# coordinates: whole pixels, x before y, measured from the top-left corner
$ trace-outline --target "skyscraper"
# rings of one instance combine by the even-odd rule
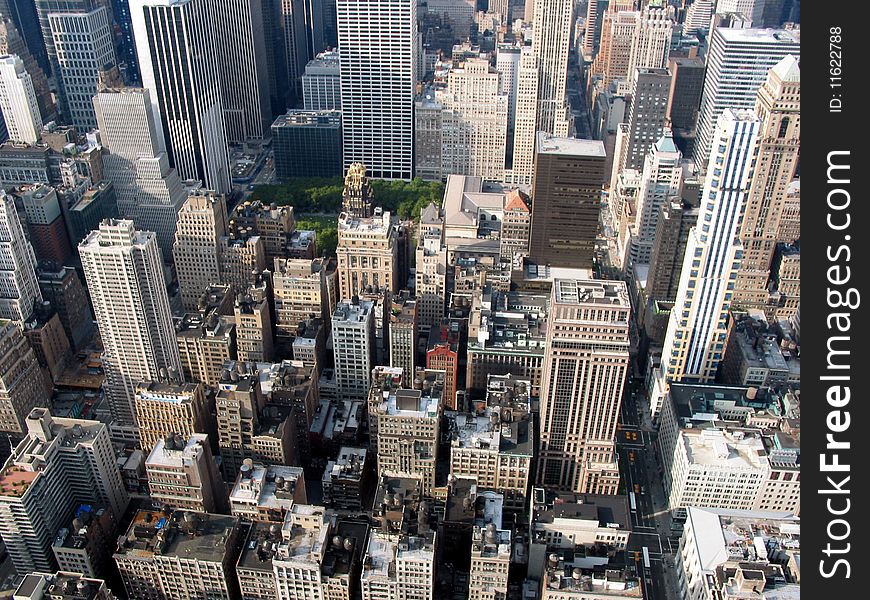
[[[222,482],[208,442],[208,435],[197,433],[187,435],[171,434],[157,440],[145,463],[149,486],[150,496],[157,502],[170,508],[191,510],[203,512],[228,512],[228,499],[227,488]]]
[[[620,156],[615,157],[615,165],[621,170],[626,168],[638,170],[643,168],[646,155],[655,142],[661,137],[667,114],[667,101],[670,89],[671,73],[666,69],[639,68],[631,71],[631,104],[627,132]]]
[[[0,319],[7,319],[22,322],[28,320],[33,313],[35,304],[42,301],[42,297],[36,273],[36,258],[32,247],[26,237],[12,197],[0,189]]]
[[[800,70],[795,56],[787,56],[771,70],[764,85],[759,89],[755,112],[763,123],[758,159],[740,233],[744,254],[735,285],[734,302],[743,307],[761,308],[768,300],[768,282],[775,249],[778,242],[791,242],[791,239],[782,239],[780,232],[782,218],[789,186],[794,179],[800,147]]]
[[[537,120],[539,72],[537,55],[531,46],[525,46],[521,48],[517,77],[517,85],[513,141],[512,162],[511,169],[505,173],[506,182],[519,185],[527,185],[531,183],[534,170],[535,148],[535,137],[537,129]]]
[[[10,141],[34,145],[39,139],[42,126],[42,122],[36,95],[31,78],[25,69],[23,61],[17,56],[13,55],[0,56],[0,106]]]
[[[473,58],[467,60],[448,74],[446,89],[435,91],[435,98],[442,108],[442,138],[441,153],[442,177],[452,174],[478,176],[491,181],[501,181],[504,177],[506,143],[508,132],[508,95],[500,91],[500,73],[489,66],[488,60]]]
[[[559,138],[538,132],[532,195],[533,200],[529,255],[535,263],[542,265],[591,268],[601,206],[601,190],[605,177],[605,148],[601,141]]]
[[[265,39],[261,33],[264,27],[262,0],[220,0],[213,11],[214,19],[214,31],[220,35],[220,43],[215,45],[220,59],[216,66],[220,76],[221,99],[227,142],[241,144],[252,141],[258,141],[268,136],[271,119],[269,80],[267,69]]]
[[[736,110],[754,108],[757,91],[767,77],[768,71],[789,54],[799,59],[800,47],[799,31],[759,29],[744,29],[717,27],[711,34],[710,47],[707,57],[707,67],[698,120],[694,157],[696,164],[703,168],[711,151],[713,139],[717,129],[718,118],[727,107]]]
[[[606,87],[612,82],[619,79],[623,80],[627,78],[633,38],[635,33],[639,13],[632,10],[633,3],[626,0],[621,0],[617,2],[611,2],[603,21],[599,49],[592,67],[592,74],[603,78],[603,83]]]
[[[25,433],[25,418],[35,406],[46,406],[51,396],[50,381],[41,370],[34,351],[23,334],[19,323],[0,318],[0,432]]]
[[[112,21],[109,9],[105,6],[97,6],[92,11],[49,13],[48,17],[55,51],[57,71],[55,75],[62,84],[62,103],[67,120],[84,133],[97,127],[92,99],[97,90],[99,72],[116,61],[112,36]]]
[[[47,57],[45,45],[42,38],[42,34],[35,4],[33,0],[0,0],[0,13],[11,19],[27,49],[45,75],[49,73],[50,67]],[[22,53],[12,52],[20,55]]]
[[[732,304],[734,283],[744,250],[738,237],[745,209],[758,150],[761,121],[750,111],[733,111],[727,108],[719,118],[713,141],[713,148],[703,193],[697,225],[689,234],[676,302],[671,314],[662,356],[661,373],[665,381],[706,383],[713,380],[725,349],[728,312]]]
[[[36,408],[26,418],[27,437],[16,447],[0,473],[0,533],[17,570],[22,573],[38,570],[54,570],[57,563],[52,551],[52,544],[59,529],[67,523],[75,507],[84,502],[106,506],[116,515],[124,515],[129,499],[116,462],[116,457],[105,425],[97,421],[51,417],[47,408]]]
[[[192,192],[179,212],[173,248],[173,256],[182,304],[187,311],[196,311],[204,289],[221,282],[220,263],[218,244],[221,237],[227,235],[227,223],[226,200],[224,196],[215,194],[210,191],[205,190]]]
[[[59,75],[57,71],[58,67],[57,58],[58,58],[50,23],[49,15],[65,13],[86,13],[92,11],[101,6],[108,6],[111,0],[34,0],[41,35],[41,39],[51,70],[55,77]]]
[[[335,364],[335,373],[340,393],[346,398],[365,399],[368,395],[373,365],[374,337],[374,326],[375,316],[373,312],[374,306],[372,300],[358,300],[354,301],[343,301],[338,304],[332,316],[333,343]]]
[[[303,109],[315,111],[327,110],[339,110],[341,106],[340,73],[340,59],[338,51],[327,51],[319,54],[306,65],[302,77]]]
[[[638,14],[629,57],[627,76],[631,77],[635,69],[661,69],[667,66],[673,27],[673,8],[668,6],[656,6],[648,5]]]
[[[141,84],[141,78],[133,33],[129,0],[112,0],[112,14],[115,25],[116,50],[119,66],[124,72],[127,83],[131,85]]]
[[[569,50],[574,2],[570,0],[535,0],[533,28],[533,49],[538,58],[539,79],[538,84],[538,117],[537,130],[560,136],[568,136],[566,92]]]
[[[638,192],[634,233],[631,242],[631,259],[633,264],[649,264],[652,256],[658,220],[662,206],[667,204],[670,198],[679,195],[682,179],[681,154],[675,145],[670,130],[665,130],[664,134],[650,149],[645,159],[641,180],[641,186]]]
[[[630,307],[627,288],[624,282],[565,279],[556,279],[553,284],[548,324],[541,397],[541,429],[538,476],[540,484],[583,493],[615,494],[618,486],[619,474],[614,452],[614,440],[624,384],[629,366],[629,329]]]
[[[141,381],[157,379],[169,375],[181,379],[183,375],[163,273],[162,261],[155,234],[136,230],[130,220],[106,220],[79,245],[79,252],[104,349],[103,359],[106,376],[106,390],[113,419],[113,435],[135,438],[136,417],[134,409],[135,385]]]
[[[0,18],[0,55],[13,54],[18,56],[23,61],[25,70],[30,75],[43,123],[47,122],[56,118],[56,107],[53,100],[45,72],[22,36],[21,32],[13,21],[7,18]],[[39,33],[38,25],[32,24],[37,34]],[[44,46],[40,43],[42,50],[44,55]]]
[[[170,167],[160,123],[159,115],[152,103],[152,91],[144,88],[116,87],[118,80],[110,81],[111,77],[106,71],[106,80],[92,100],[104,150],[103,165],[105,178],[113,183],[119,212],[123,217],[132,219],[138,229],[155,232],[161,249],[166,257],[170,256],[176,228],[177,214],[187,196],[177,170]]]
[[[184,180],[199,180],[206,187],[220,193],[230,192],[230,176],[221,92],[221,62],[221,51],[217,51],[215,24],[212,13],[218,8],[209,0],[131,0],[132,19],[143,85],[150,93],[149,97],[155,109],[155,120],[162,127],[170,163]]]
[[[607,7],[607,0],[587,0],[587,6],[585,31],[583,39],[582,50],[585,57],[592,58],[598,50],[601,34],[601,29],[604,13]]]
[[[341,98],[343,125],[344,168],[357,161],[365,164],[372,178],[408,180],[412,178],[414,161],[413,151],[414,103],[418,46],[417,37],[417,0],[392,0],[381,2],[354,0],[337,0],[341,79]]]
[[[312,0],[279,0],[280,24],[283,46],[282,50],[283,58],[283,63],[286,68],[285,78],[287,79],[291,98],[298,97],[301,90],[301,77],[309,59],[305,24],[306,10],[306,3]]]

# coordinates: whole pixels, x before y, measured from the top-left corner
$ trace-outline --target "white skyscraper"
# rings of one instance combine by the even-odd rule
[[[709,31],[712,17],[714,13],[717,0],[695,0],[687,9],[684,24],[684,31],[691,34],[700,30]]]
[[[654,7],[648,6],[638,13],[629,58],[627,75],[629,79],[633,76],[635,69],[658,69],[667,67],[673,27],[673,9],[669,7]]]
[[[223,63],[221,45],[226,43],[225,35],[217,31],[213,10],[223,10],[222,3],[216,4],[211,0],[130,0],[131,15],[143,85],[149,90],[151,103],[159,110],[160,124],[163,130],[170,162],[177,170],[181,179],[201,181],[205,187],[224,194],[230,191],[230,175],[221,91],[221,69],[228,67]]]
[[[0,109],[8,131],[9,139],[14,142],[34,144],[38,141],[42,127],[42,122],[36,96],[30,75],[26,71],[23,61],[17,55],[7,55],[0,58]]]
[[[97,90],[98,73],[108,65],[115,63],[115,57],[111,15],[106,6],[98,6],[93,10],[86,12],[69,12],[49,13],[48,17],[57,61],[57,75],[62,80],[63,104],[69,121],[83,133],[94,129],[97,125],[91,100]]]
[[[368,395],[373,365],[374,335],[374,306],[371,300],[341,301],[336,307],[332,317],[332,330],[336,381],[343,398],[365,399]]]
[[[25,419],[26,435],[0,470],[0,533],[17,570],[24,573],[37,569],[53,571],[57,564],[51,548],[58,531],[68,520],[74,508],[83,502],[101,505],[111,510],[116,519],[125,512],[129,501],[116,461],[116,456],[105,425],[97,421],[52,417],[47,408],[34,408]]]
[[[170,167],[158,113],[152,103],[150,90],[141,88],[125,88],[102,87],[92,100],[103,146],[106,151],[103,156],[104,176],[114,184],[119,212],[123,217],[132,219],[138,229],[156,232],[159,245],[165,256],[169,258],[174,238],[177,214],[186,198],[184,186],[176,170]]]
[[[651,260],[660,210],[663,205],[667,205],[671,197],[680,195],[682,176],[681,154],[674,142],[670,130],[665,130],[664,134],[653,146],[648,153],[644,163],[640,187],[637,198],[635,230],[631,243],[631,259],[634,264],[649,264]]]
[[[706,383],[713,380],[725,349],[728,313],[732,302],[734,283],[743,253],[739,235],[757,154],[761,123],[753,112],[725,110],[719,118],[713,139],[713,147],[701,201],[698,224],[690,231],[676,301],[671,313],[662,356],[661,371],[665,382],[677,381]]]
[[[182,378],[182,368],[164,278],[161,254],[154,233],[135,230],[131,220],[106,220],[79,245],[79,253],[104,348],[103,359],[106,376],[106,390],[113,419],[113,434],[136,437],[136,421],[134,405],[136,383],[165,377],[172,371],[173,377]]]
[[[26,237],[12,198],[0,189],[0,319],[7,319],[15,321],[26,321],[32,316],[35,303],[43,301],[36,273],[36,258],[32,247]]]
[[[483,59],[469,59],[458,68],[453,69],[447,77],[447,89],[436,91],[436,100],[442,105],[442,167],[444,175],[452,174],[478,176],[491,181],[501,181],[504,176],[505,157],[508,121],[508,95],[500,92],[500,74],[490,67],[488,61]]]
[[[761,29],[743,29],[718,27],[712,32],[709,51],[707,57],[707,68],[698,119],[694,159],[699,168],[705,168],[716,128],[718,118],[726,108],[738,109],[753,109],[757,91],[765,81],[769,70],[790,54],[799,60],[800,48],[800,31]]]
[[[505,178],[507,183],[519,185],[530,185],[534,168],[535,143],[537,126],[538,90],[538,60],[532,46],[526,46],[521,49],[518,77],[515,116],[515,123],[513,143],[512,168],[507,172]]]
[[[340,56],[342,120],[345,171],[352,163],[364,163],[371,178],[410,180],[413,175],[414,102],[418,46],[417,39],[417,0],[382,0],[375,2],[363,0],[337,0],[337,10]]]
[[[174,262],[182,304],[187,311],[196,311],[202,294],[211,285],[221,283],[219,240],[227,234],[227,199],[222,195],[217,195],[207,190],[199,190],[191,193],[179,212],[173,251]]]
[[[513,44],[499,44],[496,53],[496,70],[500,75],[499,92],[508,95],[508,131],[512,133],[515,127],[516,103],[518,90],[521,47]]]
[[[218,69],[220,76],[221,97],[227,140],[231,143],[242,143],[259,140],[270,135],[271,113],[266,56],[265,38],[262,34],[264,25],[262,0],[219,0],[214,11],[214,30],[219,36],[220,42],[213,46],[219,53]]]
[[[720,15],[729,14],[740,14],[750,21],[753,27],[758,28],[762,27],[762,17],[766,0],[717,0],[716,4],[715,13]]]
[[[569,47],[571,39],[573,0],[535,0],[532,40],[532,46],[538,58],[539,77],[538,88],[538,119],[537,130],[563,137],[568,135],[566,93]]]

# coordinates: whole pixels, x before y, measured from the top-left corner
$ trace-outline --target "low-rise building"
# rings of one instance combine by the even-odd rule
[[[349,519],[340,519],[333,515],[326,516],[323,508],[309,505],[296,505],[286,518],[281,531],[281,538],[271,558],[277,594],[271,597],[286,598],[322,598],[332,600],[351,600],[358,591],[363,554],[368,533],[368,523]]]
[[[472,532],[471,561],[469,580],[469,600],[499,600],[506,597],[508,590],[508,578],[512,555],[512,534],[510,530],[500,528],[499,524],[492,521],[482,526],[475,524]]]
[[[298,467],[259,464],[248,458],[243,464],[229,497],[231,511],[233,515],[246,520],[283,523],[285,516],[294,504],[308,504],[303,469]]]
[[[106,568],[111,558],[111,548],[115,540],[116,518],[110,508],[83,504],[78,507],[70,525],[59,530],[52,547],[60,571],[79,573],[92,578],[104,577],[108,574]]]
[[[75,572],[68,572],[61,570],[53,574],[36,572],[27,574],[16,589],[12,597],[16,600],[115,600],[116,596],[108,588],[104,580],[94,578]]]
[[[323,474],[322,479],[323,499],[324,505],[340,509],[354,511],[362,511],[368,508],[366,500],[369,496],[370,491],[368,453],[366,449],[362,448],[342,447],[335,459],[329,461]]]
[[[179,510],[170,513],[141,510],[136,513],[125,535],[119,539],[117,550],[113,557],[120,573],[128,597],[146,600],[183,600],[205,597],[223,600],[235,600],[239,597],[238,582],[235,571],[239,553],[239,521],[238,517]]]
[[[362,569],[361,580],[362,600],[434,600],[435,547],[435,531],[427,531],[421,535],[403,534],[395,536],[379,531],[372,531],[369,538]]]
[[[33,408],[46,405],[50,397],[50,382],[40,368],[36,355],[23,334],[16,321],[0,319],[0,431],[23,434],[26,430],[25,421]]]
[[[630,569],[623,565],[609,564],[607,557],[597,560],[590,560],[584,556],[576,554],[566,557],[557,555],[548,565],[541,582],[541,600],[641,600],[645,597],[640,579],[634,569]]]
[[[221,479],[208,442],[208,436],[204,434],[193,434],[189,436],[170,434],[164,439],[158,439],[145,463],[151,498],[156,502],[173,509],[184,509],[202,512],[228,512],[227,491]]]
[[[212,408],[203,383],[175,383],[167,381],[149,381],[140,383],[136,386],[134,403],[137,417],[140,448],[149,454],[159,440],[164,439],[170,434],[176,433],[186,437],[196,433],[209,434]]]
[[[542,294],[523,292],[500,292],[481,288],[473,293],[468,329],[466,389],[481,391],[486,389],[488,375],[510,375],[531,382],[531,395],[539,397],[546,336],[545,326],[548,309],[548,297]]]
[[[467,337],[466,324],[463,320],[453,319],[446,319],[434,325],[430,329],[426,354],[426,369],[431,370],[437,370],[444,371],[444,386],[443,401],[445,408],[453,410],[464,410],[464,406],[457,406],[457,393],[465,365],[465,349]]]
[[[405,388],[401,386],[402,376],[400,370],[395,370],[392,377],[376,378],[369,395],[369,414],[374,416],[376,423],[378,476],[418,477],[422,479],[424,492],[429,493],[436,484],[436,467],[440,442],[440,422],[443,408],[444,374],[438,371],[419,372],[413,388]]]
[[[274,351],[274,340],[272,318],[271,298],[272,292],[267,278],[259,273],[250,284],[241,289],[237,288],[239,292],[235,299],[234,310],[236,337],[236,348],[238,360],[250,362],[269,362],[273,359]]]
[[[686,600],[706,600],[710,598],[760,599],[771,598],[799,598],[799,573],[793,573],[788,564],[799,564],[800,552],[800,524],[797,518],[771,518],[769,513],[747,511],[717,510],[689,507],[676,560],[678,593]]]
[[[529,382],[518,381],[510,377],[490,376],[490,395],[485,406],[477,413],[446,413],[450,442],[450,472],[457,476],[474,477],[481,488],[496,490],[504,495],[506,509],[518,512],[525,510],[528,487],[528,475],[534,453],[533,419],[529,411]]]
[[[389,318],[389,366],[402,368],[405,373],[411,374],[415,372],[416,366],[417,342],[418,334],[417,301],[404,292],[393,298]]]

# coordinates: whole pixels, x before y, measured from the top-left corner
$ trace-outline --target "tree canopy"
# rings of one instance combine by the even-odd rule
[[[296,178],[279,185],[260,185],[253,190],[252,199],[261,201],[268,204],[292,205],[297,215],[314,214],[338,214],[341,209],[343,178],[335,178]],[[417,178],[409,182],[403,181],[394,181],[372,180],[374,194],[373,205],[398,215],[402,219],[418,219],[421,212],[431,201],[440,206],[444,191],[444,184],[439,182],[428,182]]]

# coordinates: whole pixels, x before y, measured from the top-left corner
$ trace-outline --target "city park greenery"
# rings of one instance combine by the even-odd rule
[[[316,231],[319,254],[335,255],[337,243],[337,219],[342,206],[343,177],[329,178],[295,178],[281,184],[256,186],[252,193],[251,200],[259,200],[264,203],[293,206],[298,228]],[[372,180],[373,194],[373,205],[397,215],[401,220],[418,219],[422,210],[431,202],[441,206],[445,185],[440,182],[428,182],[417,178],[411,181],[394,181]]]

